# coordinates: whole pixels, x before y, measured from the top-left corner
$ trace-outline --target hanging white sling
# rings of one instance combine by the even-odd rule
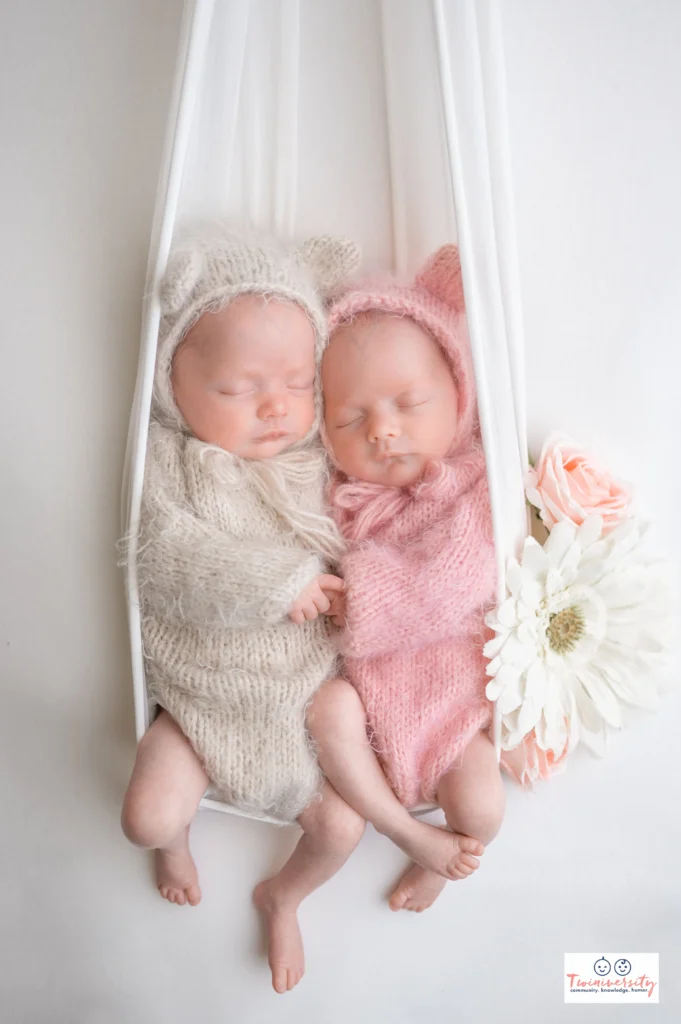
[[[371,261],[389,263],[399,272],[410,270],[441,243],[458,239],[494,523],[500,599],[505,595],[504,566],[526,534],[523,476],[526,466],[523,348],[504,100],[503,57],[498,5],[494,0],[435,0],[418,4],[405,0],[324,5],[326,21],[310,0],[282,0],[274,5],[263,0],[200,0],[186,5],[148,265],[139,366],[129,433],[123,497],[123,528],[130,541],[126,573],[137,735],[139,739],[151,720],[144,675],[135,556],[159,319],[158,289],[177,223],[199,216],[228,215],[286,235],[340,231],[358,237]],[[205,798],[202,805],[242,814],[223,803]],[[495,742],[499,753],[499,716],[495,713]]]

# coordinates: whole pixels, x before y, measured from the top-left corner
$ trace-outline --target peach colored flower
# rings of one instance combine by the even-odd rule
[[[569,750],[568,740],[559,758],[555,757],[553,751],[545,751],[537,744],[536,733],[533,728],[523,739],[520,745],[510,750],[502,750],[500,754],[500,765],[510,776],[524,788],[534,789],[534,783],[538,780],[547,781],[554,776],[563,773],[567,766],[566,761]]]
[[[591,456],[570,439],[553,434],[545,443],[535,466],[529,470],[526,479],[526,494],[530,503],[539,509],[541,518],[546,527],[550,529],[563,519],[568,519],[579,527],[589,515],[597,514],[602,518],[604,534],[615,528],[619,523],[630,515],[631,496],[623,486],[595,463]]]

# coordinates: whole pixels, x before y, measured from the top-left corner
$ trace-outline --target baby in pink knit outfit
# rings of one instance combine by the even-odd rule
[[[330,309],[330,342],[323,363],[326,440],[338,468],[331,490],[331,503],[349,548],[341,567],[346,589],[333,599],[329,614],[345,629],[343,648],[346,679],[331,680],[317,694],[308,719],[326,776],[347,802],[417,861],[399,882],[389,901],[393,909],[423,910],[432,903],[448,879],[467,878],[479,865],[478,858],[501,825],[505,797],[494,747],[487,734],[493,707],[485,698],[484,615],[495,601],[495,562],[485,464],[480,442],[458,252],[452,244],[437,251],[409,288],[394,281],[355,286]],[[412,809],[423,803],[442,806],[449,830],[436,837],[451,844],[443,861],[441,848],[434,857],[434,829],[423,834],[424,846],[414,845]]]

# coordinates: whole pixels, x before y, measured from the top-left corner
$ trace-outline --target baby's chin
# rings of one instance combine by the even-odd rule
[[[275,457],[286,451],[302,439],[298,433],[292,433],[276,439],[259,441],[255,440],[248,443],[237,453],[243,458],[253,461],[259,461]]]
[[[381,460],[373,460],[349,470],[344,471],[362,481],[396,487],[406,487],[418,481],[424,473],[428,460],[424,455],[408,455],[396,456]]]
[[[221,448],[235,456],[251,461],[261,461],[275,457],[283,453],[299,442],[302,436],[299,432],[292,432],[277,438],[263,440],[253,439],[245,439],[240,442],[233,438],[216,440],[204,438],[200,438]]]

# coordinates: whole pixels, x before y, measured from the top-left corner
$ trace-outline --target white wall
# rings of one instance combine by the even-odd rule
[[[210,812],[200,815],[192,835],[205,893],[201,908],[182,910],[163,903],[154,891],[146,858],[125,843],[116,819],[134,751],[129,666],[121,581],[114,565],[123,449],[135,367],[144,265],[181,6],[179,0],[52,0],[1,5],[0,214],[5,251],[0,286],[2,316],[2,575],[0,625],[3,910],[0,919],[0,998],[3,1024],[163,1024],[292,1021],[418,1022],[429,1016],[475,1022],[497,1014],[530,1024],[573,1019],[561,998],[563,951],[660,951],[663,992],[657,1020],[672,1023],[681,1000],[676,963],[680,894],[676,867],[679,847],[678,697],[617,742],[607,762],[577,758],[568,773],[531,798],[510,787],[507,820],[474,882],[451,887],[424,916],[391,915],[382,900],[403,859],[371,831],[346,869],[302,908],[309,971],[298,991],[281,999],[271,992],[249,894],[254,883],[282,862],[296,835]],[[552,427],[568,428],[639,485],[641,506],[659,522],[661,541],[679,559],[672,512],[678,507],[680,227],[681,8],[669,0],[517,0],[505,6],[510,112],[527,342],[531,434],[536,442]],[[614,1010],[620,1020],[639,1020],[640,1008]]]

